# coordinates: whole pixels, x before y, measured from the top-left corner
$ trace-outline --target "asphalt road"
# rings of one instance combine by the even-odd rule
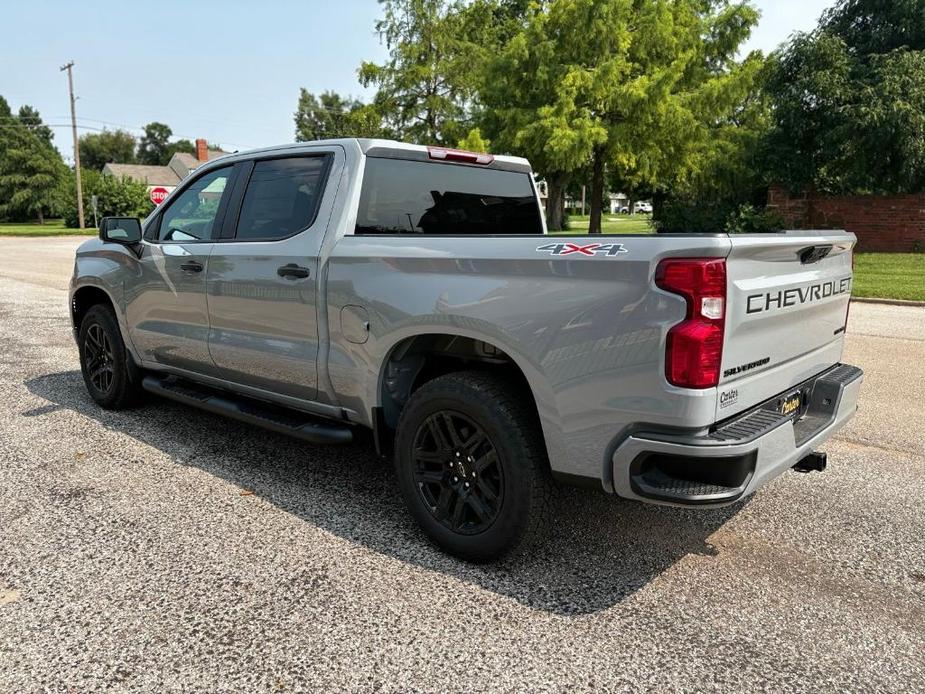
[[[8,692],[117,690],[252,691],[502,691],[585,690],[628,691],[911,692],[925,689],[925,309],[857,304],[851,310],[846,360],[866,370],[861,412],[828,446],[829,470],[821,474],[787,473],[744,504],[720,511],[682,511],[641,506],[589,492],[569,493],[553,540],[540,552],[495,566],[466,566],[426,544],[400,503],[389,467],[361,443],[347,448],[316,448],[167,402],[124,413],[101,412],[85,395],[67,317],[65,288],[77,239],[0,239],[0,689]]]

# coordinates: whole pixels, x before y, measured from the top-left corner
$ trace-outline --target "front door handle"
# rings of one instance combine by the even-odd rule
[[[310,270],[306,267],[299,266],[293,263],[289,263],[278,268],[277,273],[280,277],[283,277],[297,279],[302,279],[310,277]]]
[[[180,268],[184,271],[192,273],[197,273],[203,271],[203,265],[197,261],[188,261],[181,264]]]

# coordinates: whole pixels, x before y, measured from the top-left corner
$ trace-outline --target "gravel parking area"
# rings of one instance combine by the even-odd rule
[[[132,412],[104,413],[85,394],[67,315],[66,288],[78,239],[0,239],[0,638],[0,690],[9,691],[557,691],[925,692],[925,308],[855,304],[851,311],[846,360],[866,370],[861,412],[827,447],[830,468],[823,474],[787,473],[748,501],[720,511],[660,509],[583,491],[567,492],[556,534],[540,551],[496,565],[474,567],[449,558],[427,544],[400,503],[390,468],[363,442],[344,448],[314,447],[160,400]]]

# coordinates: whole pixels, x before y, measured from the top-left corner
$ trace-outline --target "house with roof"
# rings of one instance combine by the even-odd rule
[[[173,155],[166,166],[108,163],[102,168],[102,174],[115,176],[119,178],[125,177],[131,180],[146,183],[149,194],[153,188],[163,188],[170,192],[187,176],[203,164],[228,153],[222,150],[209,149],[205,139],[199,137],[196,141],[196,153],[178,152]]]

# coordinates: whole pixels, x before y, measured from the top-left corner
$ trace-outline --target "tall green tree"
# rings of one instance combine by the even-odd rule
[[[166,165],[175,153],[181,152],[191,154],[196,154],[196,146],[189,139],[181,139],[171,142],[172,130],[168,125],[158,122],[151,122],[144,127],[144,134],[138,139],[137,151],[135,159],[138,163],[152,165]],[[218,145],[208,144],[208,149],[220,149]]]
[[[173,153],[170,148],[170,139],[172,135],[172,130],[168,125],[158,122],[152,122],[144,126],[144,133],[138,142],[137,161],[142,164],[155,165],[166,165]]]
[[[759,16],[749,3],[717,0],[551,0],[534,5],[523,29],[506,44],[485,72],[482,99],[492,112],[500,138],[488,129],[493,141],[503,141],[530,158],[548,178],[551,199],[571,173],[590,162],[592,173],[590,233],[599,233],[606,172],[628,189],[661,189],[684,181],[698,166],[713,123],[735,107],[746,93],[761,64],[757,55],[738,63],[735,56]]]
[[[574,172],[587,163],[593,142],[586,119],[568,120],[566,114],[557,112],[555,95],[563,73],[554,40],[547,34],[548,2],[531,6],[519,24],[512,28],[507,39],[485,66],[479,82],[480,120],[482,130],[491,140],[493,151],[515,153],[529,158],[535,170],[545,178],[548,192],[546,215],[547,226],[552,230],[562,230],[564,221],[563,214],[566,189]]]
[[[100,171],[106,163],[135,163],[136,139],[132,134],[123,130],[105,130],[99,133],[88,133],[79,137],[79,150],[82,168]]]
[[[50,145],[54,136],[51,128],[44,124],[41,118],[39,111],[28,105],[24,105],[20,107],[18,114],[19,121],[31,132]]]
[[[359,70],[360,81],[365,87],[374,86],[378,90],[372,104],[383,118],[384,126],[401,139],[424,144],[454,144],[469,132],[471,102],[475,93],[476,66],[483,48],[473,40],[472,30],[466,23],[474,16],[464,11],[466,6],[461,0],[380,0],[385,15],[376,23],[376,28],[389,50],[389,58],[382,65],[364,61]]]
[[[776,180],[796,188],[812,185],[829,193],[899,193],[925,190],[925,10],[919,0],[842,0],[824,14],[814,32],[797,34],[783,49],[772,56],[767,91],[773,103],[773,124],[766,142],[766,165]]]
[[[43,224],[46,215],[57,210],[61,203],[61,194],[67,171],[59,153],[43,136],[41,131],[21,122],[17,118],[6,122],[0,130],[0,218],[20,219],[31,218]]]
[[[770,104],[762,88],[762,80],[757,80],[752,91],[733,112],[713,125],[699,165],[683,182],[668,189],[655,191],[656,200],[654,220],[659,231],[679,233],[715,233],[729,230],[730,220],[741,217],[742,210],[752,207],[760,219],[771,225],[774,221],[764,210],[769,179],[763,160],[763,148],[771,117]]]
[[[372,106],[364,104],[358,100],[342,96],[332,91],[326,91],[318,96],[301,87],[297,108],[294,116],[296,141],[302,142],[306,141],[347,137],[378,137],[383,135],[381,118]]]

